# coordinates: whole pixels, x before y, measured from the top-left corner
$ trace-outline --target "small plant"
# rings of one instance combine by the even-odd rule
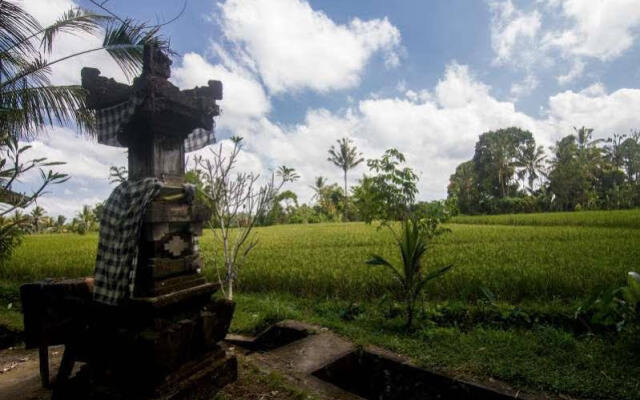
[[[608,327],[614,326],[619,333],[627,327],[640,325],[640,275],[636,272],[628,272],[627,286],[625,286],[602,292],[589,298],[585,303],[578,308],[575,314],[575,318],[584,322],[586,318],[591,325],[598,325]]]
[[[432,219],[420,220],[414,217],[409,217],[402,221],[401,230],[399,234],[394,233],[396,241],[402,257],[402,267],[398,268],[379,255],[374,255],[366,263],[370,265],[380,265],[388,268],[399,283],[401,288],[401,296],[405,306],[406,314],[406,328],[411,329],[415,312],[416,301],[424,289],[426,283],[442,275],[453,266],[450,265],[429,273],[424,273],[422,260],[427,251],[429,240],[443,232],[442,228],[438,228],[438,222]]]

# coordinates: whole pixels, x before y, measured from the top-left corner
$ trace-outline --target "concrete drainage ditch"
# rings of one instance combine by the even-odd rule
[[[459,399],[490,400],[525,399],[532,398],[513,391],[505,385],[501,385],[499,390],[464,381],[417,367],[407,360],[393,353],[374,347],[360,348],[325,328],[290,320],[276,323],[255,338],[251,338],[234,335],[227,336],[227,342],[247,350],[247,356],[269,370],[278,371],[288,379],[321,397],[334,400],[351,400],[356,399],[379,400]]]

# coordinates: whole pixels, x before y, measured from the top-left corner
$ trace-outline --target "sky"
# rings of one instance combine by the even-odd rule
[[[171,82],[184,90],[214,79],[223,81],[222,115],[216,119],[218,144],[229,148],[229,136],[243,136],[245,145],[237,167],[266,175],[282,164],[296,169],[302,178],[289,186],[303,203],[310,201],[315,176],[325,176],[332,182],[342,182],[342,171],[327,161],[329,147],[345,136],[351,138],[365,158],[378,158],[391,146],[406,154],[408,165],[420,175],[419,200],[445,199],[448,180],[458,164],[471,158],[480,133],[513,125],[532,131],[537,142],[546,148],[573,131],[573,127],[592,127],[597,138],[640,130],[640,0],[404,0],[400,1],[360,0],[187,0],[185,13],[162,29],[174,52]],[[71,175],[69,182],[53,187],[38,203],[51,215],[73,216],[84,205],[104,201],[114,187],[108,183],[109,166],[127,165],[125,149],[101,145],[67,127],[54,127],[31,144],[29,155],[68,163],[59,169]],[[181,10],[183,2],[172,0],[109,0],[106,6],[119,15],[153,23],[171,19]],[[96,52],[57,64],[52,70],[53,84],[79,84],[82,66],[98,67],[104,75],[125,82],[123,74],[105,52]],[[82,0],[22,0],[23,6],[45,25],[72,7],[93,8],[90,2]],[[101,38],[64,34],[57,38],[52,58],[99,46]],[[364,162],[349,173],[351,184],[368,171]],[[37,186],[38,176],[34,174],[23,178],[19,190]],[[209,149],[196,152],[206,157]]]

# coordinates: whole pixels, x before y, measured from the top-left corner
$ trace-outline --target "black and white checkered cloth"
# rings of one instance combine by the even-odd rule
[[[104,211],[100,222],[99,239],[94,278],[94,300],[111,305],[119,305],[121,301],[130,297],[133,292],[134,286],[137,262],[139,239],[145,208],[158,193],[162,187],[162,183],[156,178],[147,178],[137,181],[126,181],[115,188],[104,205]]]
[[[130,100],[111,107],[96,110],[96,125],[98,140],[99,143],[112,146],[124,147],[118,140],[118,133],[123,125],[127,123],[134,113],[136,109],[145,99],[133,96]],[[215,138],[213,130],[207,130],[200,128],[196,128],[187,137],[184,142],[185,148],[185,152],[191,152],[215,143]]]

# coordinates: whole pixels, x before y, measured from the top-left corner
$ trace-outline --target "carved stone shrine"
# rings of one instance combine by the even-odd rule
[[[92,68],[82,69],[82,87],[87,90],[87,107],[96,110],[98,125],[115,121],[114,126],[98,126],[98,140],[103,143],[128,147],[129,181],[155,177],[164,184],[147,206],[143,217],[132,291],[126,300],[116,306],[101,304],[92,300],[92,279],[40,282],[24,285],[21,289],[25,319],[26,346],[41,348],[41,373],[44,385],[49,383],[46,350],[48,345],[64,343],[65,351],[54,392],[60,398],[105,399],[210,399],[223,386],[237,378],[237,361],[218,345],[228,331],[234,308],[233,302],[212,299],[212,294],[219,288],[218,284],[210,283],[201,275],[202,261],[199,255],[197,238],[202,232],[202,225],[210,216],[210,210],[194,201],[193,191],[184,185],[185,153],[212,142],[213,117],[220,114],[216,100],[222,99],[222,83],[210,80],[207,86],[181,91],[168,81],[171,61],[162,50],[152,45],[146,45],[144,51],[143,73],[129,86],[101,76],[99,70]],[[87,364],[75,377],[69,379],[75,361],[83,361]],[[111,112],[112,117],[98,118],[100,112]]]

